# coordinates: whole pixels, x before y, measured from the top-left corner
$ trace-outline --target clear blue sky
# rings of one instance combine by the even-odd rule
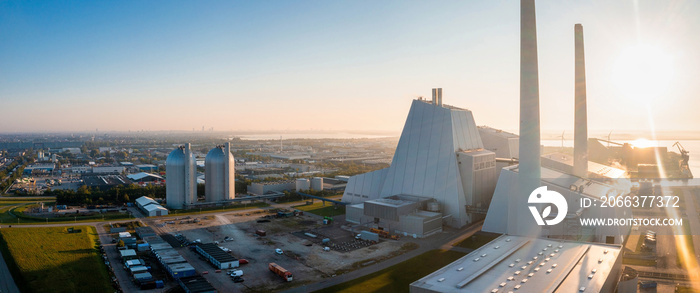
[[[444,87],[444,103],[471,109],[479,125],[518,130],[519,1],[498,1],[48,1],[0,1],[0,132],[35,131],[127,130],[187,130],[213,127],[217,130],[332,130],[401,131],[412,98],[430,95],[431,87]],[[594,130],[648,128],[647,104],[652,106],[656,129],[700,130],[700,98],[700,1],[640,1],[636,6],[634,1],[538,1],[537,5],[542,123],[544,130],[571,130],[573,125],[573,24],[583,23],[586,49],[590,128]],[[660,97],[644,98],[643,104],[623,91],[612,76],[617,60],[634,44],[649,44],[672,58],[673,78]]]

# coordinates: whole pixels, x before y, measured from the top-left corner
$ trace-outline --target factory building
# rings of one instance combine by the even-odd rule
[[[467,207],[478,206],[483,209],[487,209],[495,186],[497,173],[494,152],[485,149],[471,111],[442,104],[442,89],[433,89],[433,101],[418,99],[413,101],[390,167],[383,169],[351,177],[348,181],[342,201],[352,204],[398,195],[409,195],[435,199],[443,208],[443,223],[453,227],[461,227],[483,218],[483,214],[469,213]]]
[[[279,193],[285,191],[295,190],[297,185],[296,181],[290,181],[259,182],[253,183],[247,187],[248,192],[254,195],[265,195],[271,193]]]
[[[434,199],[405,195],[394,196],[366,201],[363,203],[346,206],[346,221],[357,224],[371,224],[393,233],[416,238],[421,238],[429,236],[442,231],[442,213],[439,212],[439,204]]]
[[[542,175],[541,186],[546,186],[547,190],[559,192],[565,199],[568,206],[568,212],[566,218],[558,225],[548,226],[540,231],[540,236],[614,244],[622,244],[631,226],[593,226],[585,227],[581,225],[580,218],[626,218],[632,215],[631,208],[582,208],[580,204],[582,198],[600,201],[602,196],[624,196],[628,191],[626,185],[611,185],[596,180],[582,178],[555,170],[542,167],[540,171]],[[524,222],[536,227],[535,220],[524,205],[520,207],[518,213],[503,213],[513,201],[513,195],[518,193],[518,180],[519,170],[518,165],[504,168],[501,172],[496,189],[482,228],[483,231],[497,233],[507,233],[509,220],[514,218],[516,222]]]
[[[121,166],[97,166],[99,167],[94,167],[92,168],[92,172],[96,174],[119,174],[123,173],[126,169],[125,167]]]
[[[137,206],[145,215],[149,217],[154,216],[163,216],[168,215],[168,210],[151,198],[146,196],[143,196],[135,200]]]
[[[181,146],[171,152],[166,159],[166,204],[169,209],[182,209],[186,206],[196,202],[196,183],[195,179],[196,173],[195,158],[191,151],[191,145],[188,143],[183,146]]]
[[[601,201],[602,197],[610,198],[624,196],[629,193],[629,182],[622,178],[626,177],[625,171],[588,161],[587,115],[586,109],[585,74],[583,54],[583,33],[581,24],[576,24],[575,29],[575,112],[574,119],[575,125],[574,156],[556,154],[540,157],[539,128],[539,109],[527,108],[533,104],[539,104],[538,96],[530,96],[535,90],[521,91],[521,133],[519,143],[519,165],[502,168],[482,230],[489,232],[528,236],[549,237],[614,244],[624,243],[630,227],[625,225],[609,226],[581,226],[581,218],[626,218],[632,216],[630,207],[605,208],[582,207],[581,202],[587,200]],[[526,208],[531,193],[540,186],[546,186],[548,191],[556,191],[564,197],[567,205],[567,212],[563,222],[557,225],[539,226]],[[523,38],[523,42],[532,46],[521,59],[521,68],[534,68],[534,71],[522,71],[520,76],[529,76],[537,70],[536,44],[529,43],[537,37]],[[534,1],[524,1],[523,16],[529,20],[523,23],[523,36],[535,35]],[[527,80],[525,86],[536,89],[538,85],[536,80]]]
[[[503,235],[446,266],[410,284],[410,293],[445,292],[518,292],[595,292],[614,293],[621,273],[622,253],[620,246],[567,241],[507,235]]]
[[[165,180],[164,178],[158,175],[144,172],[139,173],[135,174],[130,174],[126,176],[128,178],[133,182],[143,186],[143,185],[154,184],[162,184]]]
[[[210,150],[205,159],[205,196],[207,202],[216,203],[234,199],[235,197],[235,161],[230,149],[230,143],[228,142],[224,145],[220,145]]]

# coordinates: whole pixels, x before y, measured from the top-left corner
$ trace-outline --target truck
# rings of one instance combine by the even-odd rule
[[[292,273],[275,263],[269,263],[269,270],[278,275],[284,279],[288,282],[291,282],[293,278]]]

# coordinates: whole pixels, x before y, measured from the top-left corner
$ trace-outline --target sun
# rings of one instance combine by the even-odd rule
[[[639,102],[644,102],[649,104],[655,100],[663,97],[668,88],[674,73],[672,56],[657,47],[649,45],[637,45],[624,50],[621,55],[616,61],[613,68],[613,80],[617,87],[629,98]]]
[[[656,141],[651,141],[644,138],[640,138],[631,142],[631,144],[636,148],[658,147],[658,142]]]

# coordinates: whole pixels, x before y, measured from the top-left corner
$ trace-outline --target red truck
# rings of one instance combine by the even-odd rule
[[[269,270],[278,275],[284,279],[289,282],[291,282],[293,278],[292,273],[280,266],[275,263],[269,263]]]

